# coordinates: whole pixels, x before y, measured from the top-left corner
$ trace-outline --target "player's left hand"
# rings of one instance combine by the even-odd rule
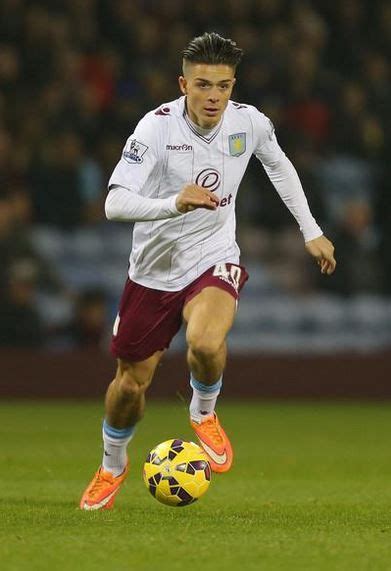
[[[305,246],[310,255],[311,255],[316,259],[319,266],[322,274],[330,275],[334,272],[336,265],[336,261],[334,257],[334,247],[331,241],[327,239],[324,235],[310,241],[306,242]]]

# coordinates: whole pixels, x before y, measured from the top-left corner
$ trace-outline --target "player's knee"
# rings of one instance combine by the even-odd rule
[[[146,387],[143,387],[143,385],[138,383],[134,377],[126,373],[123,373],[120,378],[118,384],[119,390],[122,396],[127,399],[132,400],[137,398],[144,392]]]
[[[130,400],[136,399],[144,393],[149,385],[151,380],[151,375],[140,372],[130,365],[128,366],[122,364],[117,371],[116,380],[118,389],[123,397]]]
[[[193,332],[187,335],[187,342],[189,348],[195,356],[203,360],[207,360],[215,358],[220,352],[223,345],[224,341],[218,333],[209,331],[198,332]]]

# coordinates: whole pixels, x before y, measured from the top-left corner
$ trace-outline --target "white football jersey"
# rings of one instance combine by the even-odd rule
[[[185,108],[185,96],[146,114],[127,141],[120,160],[109,181],[109,189],[117,186],[125,188],[149,199],[170,199],[171,209],[166,218],[134,223],[132,249],[130,256],[129,277],[135,282],[154,289],[176,291],[182,289],[215,264],[227,262],[238,263],[240,251],[235,238],[235,204],[238,189],[252,153],[260,160],[280,195],[298,221],[306,241],[323,234],[311,214],[296,171],[279,146],[270,120],[254,107],[230,101],[219,124],[209,132],[198,128],[190,121]],[[188,183],[195,183],[216,193],[221,202],[215,211],[199,209],[182,215],[175,209],[175,197]]]

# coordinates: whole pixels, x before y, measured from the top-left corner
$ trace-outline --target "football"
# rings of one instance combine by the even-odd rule
[[[210,485],[211,477],[211,469],[205,454],[197,444],[179,439],[171,439],[161,443],[150,451],[144,464],[143,475],[145,484],[152,496],[164,504],[171,506],[185,506],[193,503],[205,494]]]

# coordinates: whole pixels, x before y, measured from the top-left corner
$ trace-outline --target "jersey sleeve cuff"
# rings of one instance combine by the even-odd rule
[[[181,215],[182,213],[177,209],[176,202],[177,195],[175,195],[167,199],[167,213],[174,217]]]
[[[321,228],[316,224],[313,227],[309,228],[304,228],[306,229],[301,228],[305,242],[308,242],[317,238],[323,235],[323,232]]]

